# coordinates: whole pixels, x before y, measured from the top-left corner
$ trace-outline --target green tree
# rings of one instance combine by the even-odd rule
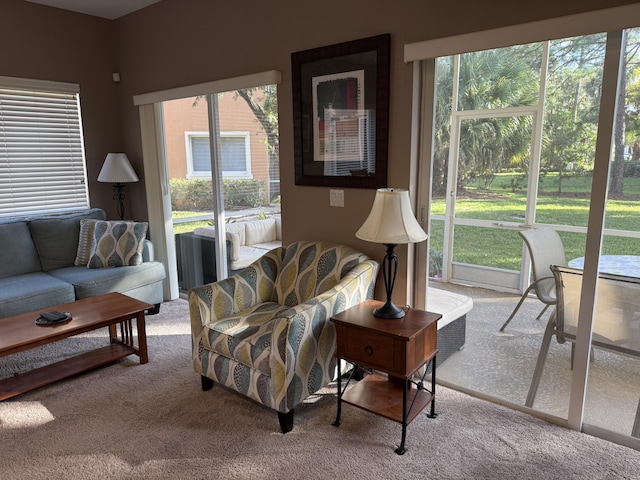
[[[550,42],[549,64],[545,102],[545,115],[541,170],[546,171],[558,172],[557,192],[561,194],[564,177],[579,175],[593,168],[597,130],[605,41],[604,35],[591,35]]]
[[[254,115],[257,121],[265,131],[267,139],[267,144],[270,153],[277,159],[279,158],[279,130],[277,104],[277,85],[268,85],[251,89],[238,90],[234,93],[245,101]]]
[[[637,71],[637,55],[640,44],[636,30],[623,30],[621,50],[624,54],[621,66],[614,133],[614,154],[610,177],[609,198],[621,198],[624,193],[625,149],[627,141],[627,130],[634,133],[630,137],[637,139],[637,122],[632,121],[634,113],[637,120],[637,103],[633,103],[627,92],[629,88],[633,93],[634,83],[637,84],[637,76],[634,80],[634,75]]]
[[[265,131],[267,144],[269,151],[275,158],[279,158],[279,130],[277,104],[277,85],[267,85],[265,86],[234,91],[234,99],[241,98],[245,101],[264,131]],[[195,107],[204,96],[197,96],[192,105]],[[223,93],[218,94],[223,96]]]
[[[626,118],[627,126],[625,134],[627,143],[633,147],[632,160],[636,161],[640,160],[640,68],[636,62],[635,64],[629,66],[629,73],[627,77],[627,91]]]
[[[458,97],[458,110],[463,111],[497,109],[536,104],[538,87],[538,75],[530,62],[531,55],[524,55],[525,47],[513,47],[466,54],[460,57],[460,83]],[[457,186],[461,191],[470,179],[481,178],[487,189],[497,172],[507,167],[527,165],[529,148],[531,140],[531,116],[494,117],[466,119],[461,123],[459,148]],[[450,144],[449,135],[453,89],[453,64],[451,59],[441,59],[438,63],[438,93],[436,103],[436,119],[434,157],[434,194],[442,194],[446,185],[447,167]]]

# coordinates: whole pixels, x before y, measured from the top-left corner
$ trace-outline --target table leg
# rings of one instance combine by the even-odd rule
[[[138,344],[140,363],[144,364],[148,363],[148,356],[146,335],[145,324],[145,316],[144,311],[137,313],[137,322]]]
[[[112,324],[108,326],[109,330],[110,343],[115,343],[119,341],[118,339],[117,326],[116,324]]]
[[[407,423],[407,393],[409,381],[408,379],[403,379],[403,387],[402,420],[402,432],[401,443],[399,447],[394,451],[399,455],[403,455],[406,451],[405,446]]]
[[[433,362],[432,366],[431,385],[431,392],[433,396],[430,407],[430,413],[426,416],[429,418],[437,418],[437,413],[435,413],[435,404],[436,382],[436,356],[434,356],[432,362]]]
[[[338,377],[337,384],[337,411],[336,418],[332,425],[337,427],[340,426],[341,410],[342,389],[341,382],[341,359],[338,359],[337,362]]]

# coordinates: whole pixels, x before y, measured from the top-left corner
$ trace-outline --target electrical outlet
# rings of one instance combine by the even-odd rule
[[[330,192],[330,206],[335,207],[344,207],[344,190],[337,190],[331,189]]]

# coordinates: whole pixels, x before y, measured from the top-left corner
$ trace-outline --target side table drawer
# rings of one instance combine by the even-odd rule
[[[347,357],[358,363],[362,363],[370,366],[374,368],[378,368],[389,371],[394,369],[394,341],[391,337],[371,332],[366,332],[359,329],[348,328],[347,333]]]

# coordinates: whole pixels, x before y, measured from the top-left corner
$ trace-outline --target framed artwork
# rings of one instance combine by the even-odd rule
[[[386,34],[354,41],[292,53],[292,74],[294,127],[295,185],[307,185],[352,188],[382,188],[387,186],[387,172],[390,48],[390,34]]]

